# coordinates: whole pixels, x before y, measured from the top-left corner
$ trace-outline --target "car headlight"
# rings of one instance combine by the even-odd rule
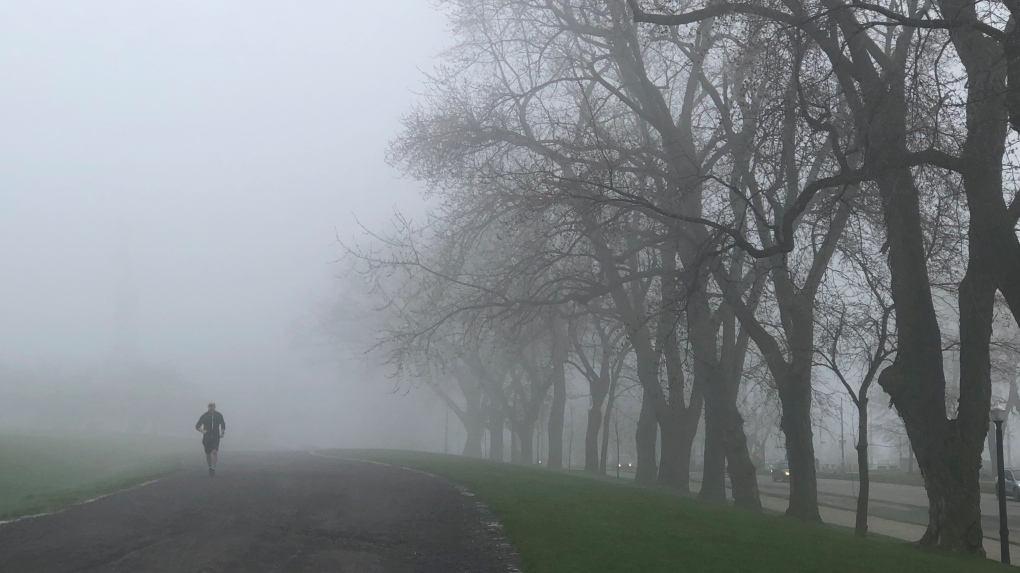
[[[787,476],[791,475],[790,474],[790,472],[788,471],[784,471],[784,475]]]

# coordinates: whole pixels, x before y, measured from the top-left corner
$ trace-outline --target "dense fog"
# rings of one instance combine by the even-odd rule
[[[282,446],[347,445],[441,448],[442,428],[426,430],[430,397],[412,403],[396,393],[381,370],[367,367],[361,356],[321,336],[320,321],[340,290],[337,239],[358,234],[358,220],[370,226],[388,218],[396,204],[413,212],[419,203],[418,186],[384,164],[385,147],[445,37],[443,18],[425,3],[410,0],[396,3],[308,2],[187,2],[162,5],[133,2],[19,2],[0,5],[0,223],[0,429],[12,430],[154,432],[193,436],[192,424],[213,399],[232,427],[231,437]]]
[[[549,45],[600,28],[571,28],[571,15],[515,2],[494,2],[490,8],[531,10],[536,19],[502,20],[508,27],[491,30],[471,3],[447,2],[444,9],[409,0],[395,4],[351,3],[189,2],[160,7],[136,2],[7,4],[0,8],[0,263],[0,432],[108,432],[187,436],[207,401],[216,401],[238,443],[248,447],[399,447],[474,455],[578,467],[586,462],[585,433],[594,427],[601,465],[626,467],[638,458],[643,396],[634,332],[690,311],[683,293],[668,294],[656,257],[667,257],[662,237],[636,248],[628,289],[643,285],[646,305],[629,324],[607,290],[582,292],[607,266],[597,249],[557,243],[571,231],[538,225],[536,216],[587,218],[565,180],[599,188],[599,174],[572,171],[595,163],[591,149],[555,139],[571,120],[599,137],[632,110],[609,111],[622,92],[581,91],[607,106],[570,120],[572,89],[545,95],[566,72],[526,53],[493,49],[547,32]],[[867,364],[832,317],[858,312],[862,325],[883,316],[854,267],[881,266],[871,292],[888,305],[883,245],[865,239],[877,223],[861,215],[857,253],[835,256],[814,305],[815,359],[807,357],[810,420],[798,434],[808,439],[819,472],[856,468],[857,410],[831,366],[859,381]],[[775,376],[763,351],[745,340],[737,391],[729,399],[743,417],[746,456],[760,471],[788,458]],[[932,223],[930,243],[949,245],[930,256],[942,267],[935,299],[944,342],[947,413],[954,416],[961,373],[954,283],[961,278],[963,243]],[[869,466],[879,470],[916,471],[904,423],[877,381],[868,402]],[[990,378],[993,403],[1016,405],[1018,332],[1000,299],[996,308]],[[499,108],[516,97],[516,89],[547,100],[545,138],[501,124],[485,113],[527,116],[531,98],[513,113]],[[663,208],[628,202],[642,228],[613,229],[608,251],[646,233],[661,233]],[[669,399],[699,416],[685,433],[694,472],[704,465],[705,422],[689,388]],[[783,345],[789,333],[772,285],[762,289],[761,324]],[[481,380],[491,375],[520,386],[520,394],[499,408]],[[591,401],[602,350],[615,380],[607,403]],[[541,372],[525,372],[529,360],[563,382],[560,406],[550,406]],[[657,362],[662,379],[695,375],[692,358],[679,356],[672,375],[660,345]],[[583,48],[560,46],[565,67],[589,57],[603,57],[597,44]],[[563,416],[563,452],[549,453],[550,413]],[[591,268],[555,267],[546,257],[592,257]],[[801,281],[813,259],[796,250],[791,274]],[[932,204],[953,206],[959,195],[935,185]],[[477,418],[499,409],[524,412],[518,421]],[[805,137],[801,153],[827,157],[826,146]],[[656,55],[663,71],[682,57],[667,51]],[[672,334],[682,354],[697,334]],[[535,69],[506,79],[506,62]],[[835,223],[821,211],[814,223],[826,233]],[[537,160],[526,155],[542,145],[559,148]],[[1016,449],[1007,425],[1006,455],[1011,463]],[[603,26],[623,26],[627,19],[614,12]],[[596,208],[626,210],[600,196]],[[897,355],[891,347],[877,363],[884,367]],[[642,50],[656,37],[633,35]],[[663,72],[663,91],[678,89]],[[529,436],[524,458],[518,434]],[[591,423],[589,408],[606,422]]]

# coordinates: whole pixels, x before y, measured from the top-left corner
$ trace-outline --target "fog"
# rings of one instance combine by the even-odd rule
[[[631,335],[670,314],[684,315],[683,297],[629,278],[652,295],[644,309],[595,325],[592,303],[607,294],[591,286],[604,265],[585,247],[570,247],[595,270],[557,269],[542,258],[561,232],[526,216],[494,231],[486,227],[493,204],[521,210],[517,200],[477,191],[502,178],[515,193],[520,180],[564,166],[530,165],[527,144],[489,157],[487,125],[463,121],[450,130],[450,117],[482,118],[517,94],[472,51],[513,40],[514,30],[489,30],[467,10],[460,17],[461,45],[439,56],[456,41],[443,13],[428,2],[407,0],[395,3],[313,2],[180,2],[165,7],[133,2],[73,3],[7,3],[0,6],[0,393],[0,431],[104,431],[188,436],[206,402],[215,400],[237,439],[252,447],[396,447],[490,455],[479,416],[494,416],[508,444],[534,430],[535,451],[493,456],[538,463],[550,455],[546,397],[528,406],[526,395],[556,375],[565,401],[564,465],[581,465],[593,376],[576,362],[584,352],[617,356],[620,387],[610,391],[600,461],[637,458],[638,419],[643,404]],[[857,411],[836,378],[817,363],[806,367],[812,393],[807,438],[817,465],[839,470],[853,465]],[[775,379],[752,344],[736,401],[753,461],[761,469],[787,457]],[[902,421],[876,382],[868,408],[871,465],[914,467]],[[832,337],[821,317],[857,312],[862,324],[883,314],[864,285],[829,278],[819,296],[817,338]],[[444,282],[426,272],[392,277],[419,264],[422,251],[438,266],[463,254],[465,280]],[[590,306],[553,309],[550,292],[532,290],[528,278],[563,272],[559,293]],[[496,402],[523,362],[545,354],[537,376],[508,403]],[[991,379],[995,401],[1016,403],[1014,353]],[[521,291],[516,318],[504,321],[505,300],[485,299],[492,276]],[[491,374],[494,395],[473,398],[456,371],[474,359],[489,373],[472,373],[475,392]],[[388,268],[354,246],[383,237],[392,228]],[[948,410],[958,401],[959,354],[947,351]],[[947,350],[955,344],[953,304],[938,308]],[[695,470],[704,462],[704,420],[696,423],[690,462]],[[399,323],[383,351],[365,357],[386,319]],[[839,348],[848,372],[860,378],[866,369],[850,348]],[[476,74],[471,80],[427,71],[452,62]],[[460,98],[464,84],[494,95],[490,102]],[[400,299],[401,311],[373,319],[372,308]],[[538,205],[571,205],[550,185]],[[567,313],[579,335],[561,355]],[[430,235],[408,220],[428,213],[437,224]],[[560,153],[581,165],[589,160],[567,140]],[[372,298],[364,292],[373,281],[376,289],[394,287],[400,296]],[[886,271],[880,243],[864,264]],[[1016,339],[1014,323],[995,324],[998,338]],[[435,313],[461,317],[485,307],[463,323],[435,321]],[[850,273],[854,261],[837,257],[830,270]],[[445,157],[467,140],[477,142],[464,156]],[[657,258],[663,240],[640,247]],[[612,343],[595,335],[611,322]],[[458,418],[447,412],[443,399],[462,408]],[[677,393],[678,404],[693,403],[690,390]],[[942,258],[961,257],[951,240]],[[423,197],[435,190],[440,198],[426,209]],[[963,268],[949,262],[947,284]],[[779,345],[789,335],[769,326]],[[622,245],[631,231],[612,230]],[[566,73],[537,65],[535,73]],[[547,119],[552,135],[562,119]],[[527,233],[504,234],[531,223]]]
[[[384,164],[385,149],[432,59],[446,41],[443,17],[425,2],[233,2],[24,2],[0,4],[0,352],[5,396],[0,428],[80,429],[66,417],[70,411],[103,431],[130,431],[113,412],[128,410],[142,420],[162,419],[158,429],[140,421],[135,430],[187,435],[208,400],[216,400],[235,434],[283,446],[332,445],[440,447],[441,428],[428,435],[416,423],[433,402],[403,400],[383,374],[315,334],[321,311],[338,293],[337,239],[358,234],[357,220],[371,226],[389,217],[395,205],[414,213],[420,188]]]

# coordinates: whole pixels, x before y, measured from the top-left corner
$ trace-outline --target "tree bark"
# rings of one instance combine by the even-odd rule
[[[642,402],[635,436],[637,453],[635,482],[644,485],[650,485],[655,483],[657,473],[656,450],[658,427],[649,396],[645,392]],[[664,434],[663,443],[666,439]]]
[[[724,441],[725,435],[726,397],[722,387],[721,381],[713,381],[705,385],[705,435],[703,476],[700,490],[698,497],[703,500],[718,503],[725,503],[726,499],[725,483],[726,467],[726,453]]]
[[[607,403],[602,426],[601,455],[599,459],[600,469],[600,473],[604,475],[608,472],[608,461],[607,459],[611,427],[610,424],[616,396],[617,379],[615,378],[611,381],[607,396]]]
[[[863,537],[867,535],[868,527],[868,514],[870,490],[870,472],[868,460],[868,414],[867,409],[868,399],[862,396],[858,405],[858,428],[859,440],[856,446],[859,478],[860,483],[856,511],[855,534]]]
[[[519,463],[523,465],[535,465],[535,454],[534,450],[535,446],[535,420],[525,420],[520,426],[518,431],[520,454],[519,459]]]
[[[598,440],[602,419],[602,415],[601,404],[597,405],[593,404],[589,411],[585,439],[585,472],[598,473],[600,470],[600,461]]]
[[[735,315],[728,311],[723,318],[722,341],[719,370],[722,376],[726,394],[725,407],[724,442],[734,504],[738,508],[760,513],[762,509],[758,485],[756,468],[751,459],[744,430],[744,421],[737,404],[746,355],[749,343],[749,334],[747,329],[738,329]]]
[[[813,436],[811,418],[811,396],[810,363],[800,369],[790,368],[785,383],[786,391],[780,393],[780,401],[783,409],[780,425],[786,437],[786,448],[790,472],[790,491],[789,506],[786,514],[791,517],[807,521],[821,522],[817,501],[816,462],[813,446]]]
[[[552,383],[553,395],[548,422],[548,467],[552,469],[563,469],[563,453],[564,427],[566,404],[566,389],[565,368],[568,351],[567,323],[560,316],[554,316],[552,320],[553,339],[552,362]]]
[[[488,427],[490,439],[489,455],[489,459],[502,462],[505,461],[504,456],[504,439],[505,415],[501,408],[494,403],[490,408]]]
[[[724,443],[726,452],[727,466],[735,506],[742,509],[760,513],[762,509],[757,481],[756,469],[751,459],[747,444],[747,439],[743,429],[743,419],[736,406],[735,401],[727,401],[726,408],[726,418],[724,432]]]
[[[961,402],[958,420],[947,420],[945,408],[945,374],[943,368],[940,331],[930,289],[919,212],[919,197],[909,170],[898,170],[879,179],[888,230],[892,293],[896,306],[899,342],[895,363],[883,372],[879,380],[903,419],[924,481],[929,501],[929,524],[920,545],[958,554],[983,554],[978,475],[990,400],[988,340],[991,332],[991,312],[994,290],[984,281],[975,257],[978,242],[970,242],[971,261],[960,291],[961,381]]]

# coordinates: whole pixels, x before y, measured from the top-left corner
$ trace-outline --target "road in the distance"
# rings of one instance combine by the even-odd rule
[[[870,489],[869,515],[889,519],[922,525],[928,525],[928,502],[924,488],[920,486],[871,482]],[[855,511],[859,483],[850,480],[818,479],[819,502],[830,506]],[[989,494],[982,494],[981,506],[983,519],[982,525],[986,536],[997,536],[999,527],[998,522],[998,506],[996,496]],[[789,497],[789,484],[772,482],[770,476],[757,476],[761,493],[783,497]],[[1011,498],[1007,503],[1008,522],[1012,541],[1020,541],[1020,503],[1013,502]],[[700,474],[694,477],[700,480]]]
[[[112,495],[56,514],[0,525],[0,570],[5,573],[110,572],[262,572],[414,573],[507,572],[514,563],[512,552],[479,509],[474,499],[461,493],[452,483],[423,474],[377,464],[319,457],[304,453],[235,454],[222,452],[217,477],[209,478],[200,464],[152,484]]]

